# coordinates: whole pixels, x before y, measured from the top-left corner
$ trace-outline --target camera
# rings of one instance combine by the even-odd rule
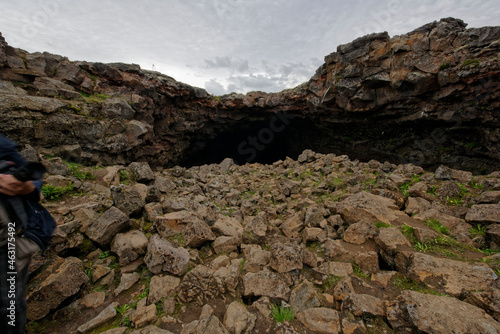
[[[3,160],[4,161],[0,161],[0,174],[8,174],[12,175],[17,179],[22,182],[37,180],[42,179],[46,169],[44,165],[40,163],[28,163],[18,168],[11,162]]]

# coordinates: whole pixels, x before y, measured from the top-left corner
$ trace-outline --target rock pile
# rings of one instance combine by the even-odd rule
[[[479,176],[441,166],[434,174],[411,164],[397,165],[375,161],[364,163],[341,156],[304,151],[297,160],[287,159],[270,165],[250,164],[239,166],[226,159],[220,164],[152,170],[147,163],[95,168],[67,164],[57,157],[44,160],[50,171],[45,190],[46,205],[58,220],[57,232],[47,257],[38,257],[33,264],[28,296],[30,325],[28,333],[322,333],[500,333],[499,278],[500,172]],[[57,198],[53,189],[65,189],[66,195]]]

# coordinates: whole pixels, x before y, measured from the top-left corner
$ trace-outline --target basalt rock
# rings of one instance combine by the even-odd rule
[[[426,25],[404,35],[389,37],[387,33],[375,33],[338,47],[337,51],[325,56],[325,62],[309,81],[295,88],[276,93],[251,92],[245,95],[235,93],[216,98],[201,89],[189,86],[160,73],[140,69],[138,65],[73,62],[64,57],[45,53],[30,53],[10,46],[0,37],[0,88],[0,98],[3,108],[0,118],[3,133],[22,144],[30,144],[41,153],[94,164],[125,164],[135,161],[148,161],[151,166],[163,165],[217,163],[230,156],[237,163],[260,161],[272,162],[287,156],[296,158],[306,147],[322,153],[348,154],[352,158],[367,161],[371,159],[401,163],[409,162],[432,169],[441,165],[481,173],[492,172],[500,162],[499,80],[500,68],[498,61],[500,27],[466,28],[466,24],[459,19],[447,18]]]

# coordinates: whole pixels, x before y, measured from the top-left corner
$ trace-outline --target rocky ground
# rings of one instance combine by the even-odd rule
[[[306,150],[296,160],[288,159],[270,165],[250,164],[237,166],[228,158],[221,163],[189,168],[151,169],[147,163],[137,162],[126,166],[86,167],[51,157],[41,159],[50,171],[44,188],[45,204],[59,224],[52,245],[45,256],[38,255],[32,264],[28,295],[29,317],[28,333],[142,333],[469,333],[500,333],[499,273],[500,269],[500,172],[479,176],[441,166],[433,173],[412,165],[396,165],[374,161],[363,163],[341,156],[319,154]],[[29,147],[24,153],[33,159],[38,157]]]

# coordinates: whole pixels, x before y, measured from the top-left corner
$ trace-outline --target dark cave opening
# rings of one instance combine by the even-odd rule
[[[306,149],[310,149],[316,152],[325,154],[329,153],[346,154],[352,159],[358,159],[362,161],[368,161],[372,159],[383,159],[393,161],[398,160],[389,154],[384,152],[371,150],[371,145],[368,140],[369,136],[373,136],[373,127],[368,123],[351,124],[331,123],[297,117],[290,119],[275,116],[269,119],[247,122],[239,122],[228,132],[224,132],[209,140],[201,138],[193,140],[189,149],[190,156],[180,164],[186,167],[207,164],[219,163],[226,158],[232,158],[236,164],[255,163],[270,164],[288,157],[295,159]]]
[[[238,123],[230,132],[225,132],[220,134],[213,139],[208,140],[204,139],[197,139],[192,142],[189,151],[191,151],[191,156],[180,164],[189,168],[189,166],[206,164],[219,163],[226,158],[232,158],[236,164],[255,163],[270,164],[281,159],[285,159],[289,154],[288,140],[290,128],[282,125],[273,124],[271,130],[270,121],[262,120],[263,121],[243,122]]]
[[[361,115],[356,119],[351,118],[349,122],[330,122],[318,119],[307,119],[299,117],[288,118],[273,116],[255,121],[244,120],[237,123],[228,131],[220,133],[212,139],[198,138],[192,141],[190,147],[185,151],[191,155],[179,164],[186,167],[208,164],[217,164],[230,157],[237,164],[253,163],[270,164],[289,157],[295,160],[306,149],[325,154],[332,153],[339,155],[347,155],[350,159],[365,162],[373,159],[382,162],[387,161],[396,164],[412,163],[432,171],[442,164],[454,168],[473,171],[478,174],[483,174],[493,170],[495,163],[483,157],[481,153],[485,148],[481,147],[482,135],[480,131],[470,131],[473,126],[463,127],[454,125],[461,123],[419,120],[402,123],[396,119],[370,119]]]

